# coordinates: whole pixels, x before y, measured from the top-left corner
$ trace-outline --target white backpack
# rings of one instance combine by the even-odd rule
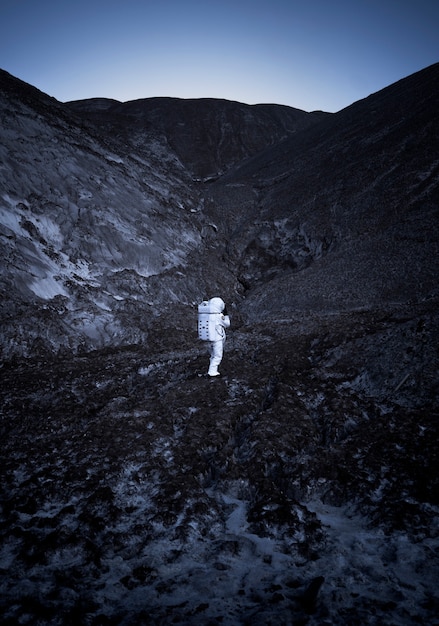
[[[218,337],[215,326],[216,327],[218,311],[210,311],[210,301],[204,301],[198,305],[198,338],[205,341],[214,341],[218,339]]]

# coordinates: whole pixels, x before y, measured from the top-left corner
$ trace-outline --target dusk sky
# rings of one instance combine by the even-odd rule
[[[252,104],[267,103],[283,104],[308,111],[319,109],[335,112],[439,60],[439,2],[434,0],[224,0],[75,0],[2,0],[0,7],[0,68],[61,101],[103,97],[124,101],[159,96],[186,98],[219,98]]]

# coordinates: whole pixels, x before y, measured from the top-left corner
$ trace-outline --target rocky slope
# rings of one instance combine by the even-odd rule
[[[432,67],[365,99],[266,150],[230,173],[210,189],[210,206],[214,215],[221,215],[221,222],[229,227],[228,212],[233,213],[233,227],[227,236],[230,255],[240,267],[239,276],[247,291],[246,308],[259,315],[272,316],[295,310],[343,310],[438,298],[438,250],[439,161],[437,157],[439,88],[438,65]],[[241,219],[236,219],[235,210],[242,202],[246,208]],[[263,283],[253,297],[253,290],[259,283]]]
[[[219,101],[148,100],[122,104],[100,99],[63,105],[4,73],[0,73],[0,190],[2,323],[1,412],[0,606],[5,624],[265,624],[431,624],[437,619],[439,555],[438,448],[438,136],[439,65],[435,65],[335,114],[311,114],[273,105],[255,107]],[[207,349],[196,340],[196,303],[216,293],[226,298],[232,320],[220,380],[206,379]]]
[[[151,141],[152,137],[159,138],[173,151],[195,179],[201,182],[216,179],[247,158],[301,130],[310,127],[315,121],[329,116],[321,111],[310,113],[280,105],[261,105],[251,106],[236,102],[211,99],[186,100],[167,98],[152,98],[123,103],[102,99],[79,101],[67,103],[68,108],[79,113],[98,127],[102,133],[114,135],[133,146],[136,152]]]

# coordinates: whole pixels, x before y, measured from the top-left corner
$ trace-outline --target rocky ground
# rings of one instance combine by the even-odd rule
[[[238,327],[230,331],[220,379],[206,379],[207,350],[190,332],[184,337],[157,321],[155,350],[145,346],[9,362],[1,368],[2,418],[0,597],[3,624],[137,624],[295,624],[437,624],[439,547],[437,358],[435,306],[389,312],[380,310],[331,316],[304,316],[270,327]]]

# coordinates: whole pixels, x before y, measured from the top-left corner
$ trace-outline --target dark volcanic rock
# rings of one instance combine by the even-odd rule
[[[235,333],[228,346],[220,381],[197,376],[205,370],[207,355],[203,349],[150,354],[137,350],[89,354],[79,357],[11,364],[2,370],[2,531],[4,535],[2,609],[11,621],[30,614],[41,620],[48,612],[61,622],[105,619],[128,624],[174,621],[190,624],[221,619],[224,623],[289,624],[292,616],[295,622],[348,624],[378,616],[396,623],[411,623],[419,614],[426,623],[433,617],[437,536],[437,406],[406,409],[390,396],[379,402],[355,384],[361,373],[347,357],[330,358],[341,342],[333,322],[323,321],[312,333],[297,325],[295,334],[262,337],[257,333]],[[343,320],[349,338],[365,341],[381,327],[381,320],[365,315],[361,332],[355,320]]]
[[[174,152],[197,181],[210,181],[216,179],[245,159],[272,145],[330,115],[322,112],[309,113],[286,106],[265,104],[251,106],[236,102],[212,99],[183,100],[170,98],[152,98],[122,103],[99,99],[70,102],[67,106],[95,124],[106,134],[115,134],[133,146],[136,152],[151,141],[159,138]]]
[[[251,107],[222,101],[153,99],[124,104],[100,99],[63,105],[2,72],[0,76],[0,180],[2,364],[0,368],[0,608],[5,624],[253,624],[432,624],[437,617],[438,523],[438,229],[438,64],[335,114],[312,114],[273,105]],[[219,380],[207,379],[207,347],[196,339],[196,303],[216,293],[225,297],[232,320]]]
[[[243,164],[208,189],[211,216],[227,229],[228,255],[238,267],[238,279],[242,282],[246,295],[246,311],[252,311],[255,317],[288,315],[291,310],[345,310],[437,298],[439,246],[437,225],[439,221],[439,168],[436,157],[439,132],[439,66],[435,65],[353,105],[272,147]]]

